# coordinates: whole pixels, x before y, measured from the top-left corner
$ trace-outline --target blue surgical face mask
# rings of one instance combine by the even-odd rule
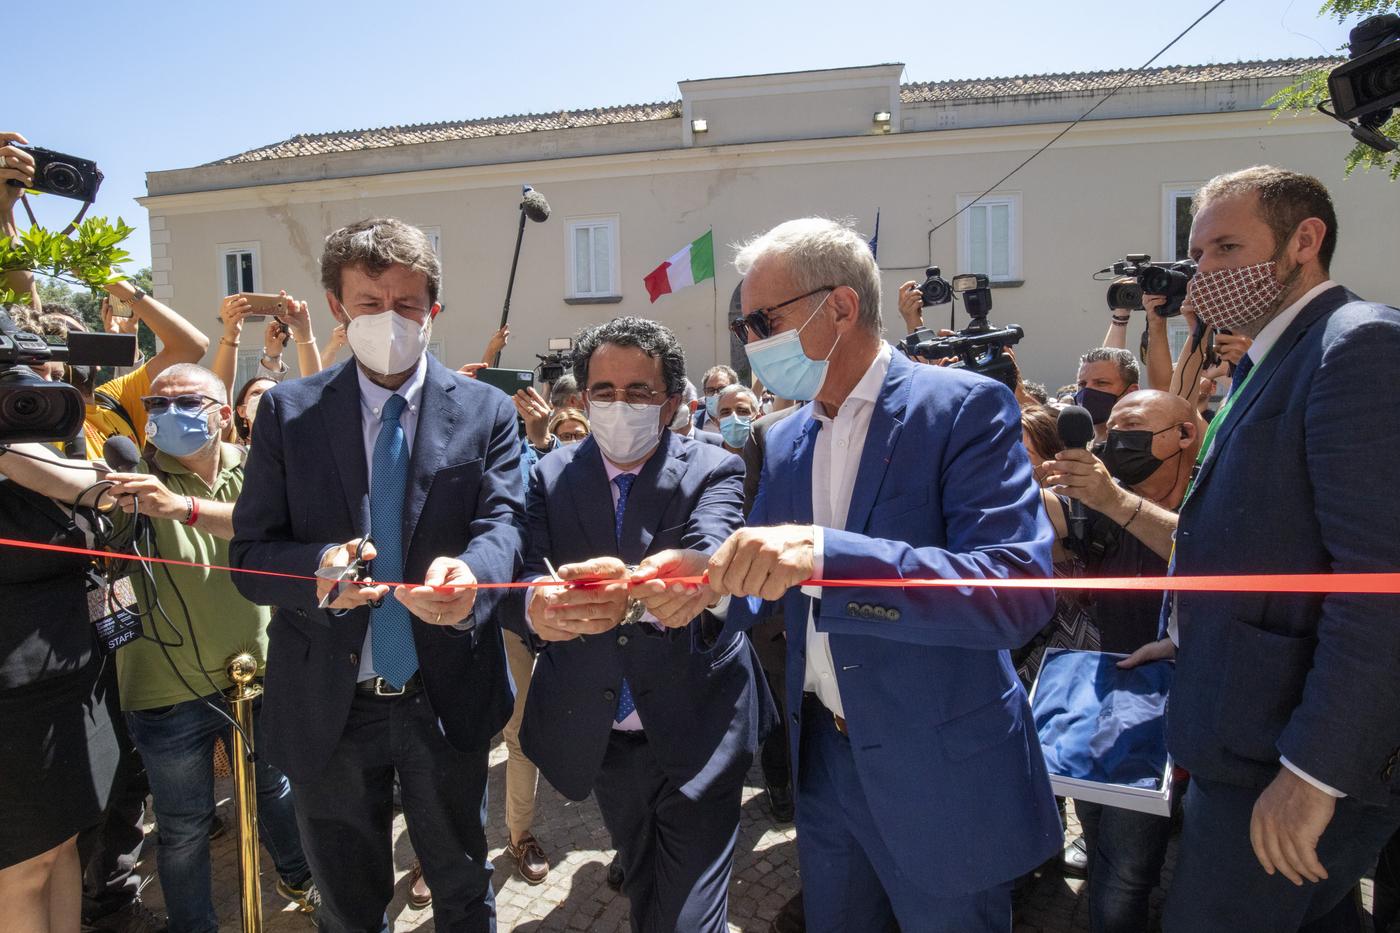
[[[750,435],[752,419],[735,414],[731,414],[720,421],[720,433],[726,444],[732,448],[738,449],[743,447]]]
[[[712,395],[706,396],[704,400],[705,409],[709,418],[714,419],[719,419],[719,400],[720,393],[717,392]]]
[[[819,361],[807,357],[801,347],[799,334],[820,311],[830,296],[830,291],[801,327],[774,335],[745,345],[746,354],[755,374],[764,386],[780,397],[808,402],[815,398],[825,380],[833,347],[827,358]]]
[[[161,451],[175,457],[186,457],[202,449],[217,435],[210,429],[208,413],[188,413],[173,407],[163,413],[149,417],[146,429],[147,438]]]

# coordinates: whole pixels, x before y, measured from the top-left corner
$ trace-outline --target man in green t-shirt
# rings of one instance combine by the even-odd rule
[[[149,775],[155,812],[161,829],[158,868],[172,930],[216,930],[217,920],[211,894],[208,834],[215,810],[212,763],[215,738],[231,733],[220,693],[230,685],[224,668],[231,655],[247,651],[263,662],[266,656],[268,609],[249,603],[235,590],[227,571],[205,569],[208,565],[227,566],[233,504],[243,485],[242,451],[218,439],[232,417],[224,384],[210,371],[192,364],[178,364],[161,373],[141,401],[147,420],[147,455],[138,472],[108,474],[113,484],[104,497],[116,503],[118,534],[132,531],[139,553],[203,566],[152,564],[132,575],[145,636],[122,647],[117,653],[118,683],[130,730]],[[278,892],[311,910],[317,900],[299,838],[290,787],[285,775],[260,759],[256,767],[261,836],[279,872]]]

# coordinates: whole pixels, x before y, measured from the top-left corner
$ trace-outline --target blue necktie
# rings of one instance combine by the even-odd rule
[[[612,482],[617,486],[619,494],[615,509],[615,536],[620,553],[621,549],[624,515],[629,493],[636,478],[636,474],[621,474],[613,478]],[[614,721],[620,723],[629,717],[636,707],[628,681],[624,678],[622,682]]]
[[[1254,364],[1252,359],[1247,353],[1241,359],[1236,368],[1232,378],[1230,391],[1226,395],[1234,395],[1240,386],[1244,384]]]
[[[400,417],[406,404],[404,397],[394,394],[385,402],[381,415],[381,426],[373,453],[370,498],[371,532],[377,552],[373,561],[374,577],[385,581],[400,582],[404,580],[402,526],[410,454]],[[395,687],[402,688],[418,669],[410,614],[403,604],[389,597],[379,608],[372,609],[371,623],[373,666],[378,674]]]

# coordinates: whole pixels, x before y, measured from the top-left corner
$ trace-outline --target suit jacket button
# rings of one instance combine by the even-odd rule
[[[887,613],[888,620],[892,622],[898,622],[901,616],[901,612],[897,609],[890,609]]]
[[[359,656],[357,652],[350,652],[348,659],[350,664],[357,667],[359,666],[360,660]]]
[[[296,611],[297,616],[303,618],[307,618],[307,612],[303,608],[298,608]]]
[[[849,602],[846,608],[849,615],[858,615],[860,610],[859,604],[855,602]]]
[[[616,642],[620,646],[624,646],[628,643],[629,639],[626,634],[621,634],[617,636]]]
[[[616,692],[611,689],[605,689],[603,692],[603,697],[606,701],[613,702],[616,700]]]

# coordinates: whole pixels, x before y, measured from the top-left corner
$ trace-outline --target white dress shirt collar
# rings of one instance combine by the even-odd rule
[[[876,356],[868,369],[838,409],[837,417],[851,401],[872,403],[877,401],[887,376],[892,359],[892,348],[890,344],[882,340]],[[825,424],[830,424],[833,419],[825,414],[821,406],[816,401],[808,402],[813,417]]]
[[[1336,283],[1328,279],[1308,291],[1271,320],[1265,326],[1255,338],[1246,354],[1255,365],[1261,362],[1278,339],[1308,303],[1328,289],[1336,287]]]
[[[409,379],[395,391],[372,382],[357,362],[352,360],[351,365],[355,366],[359,383],[362,405],[371,412],[375,420],[380,417],[383,406],[391,395],[398,394],[405,399],[407,409],[416,415],[426,377],[428,355],[424,354]]]

